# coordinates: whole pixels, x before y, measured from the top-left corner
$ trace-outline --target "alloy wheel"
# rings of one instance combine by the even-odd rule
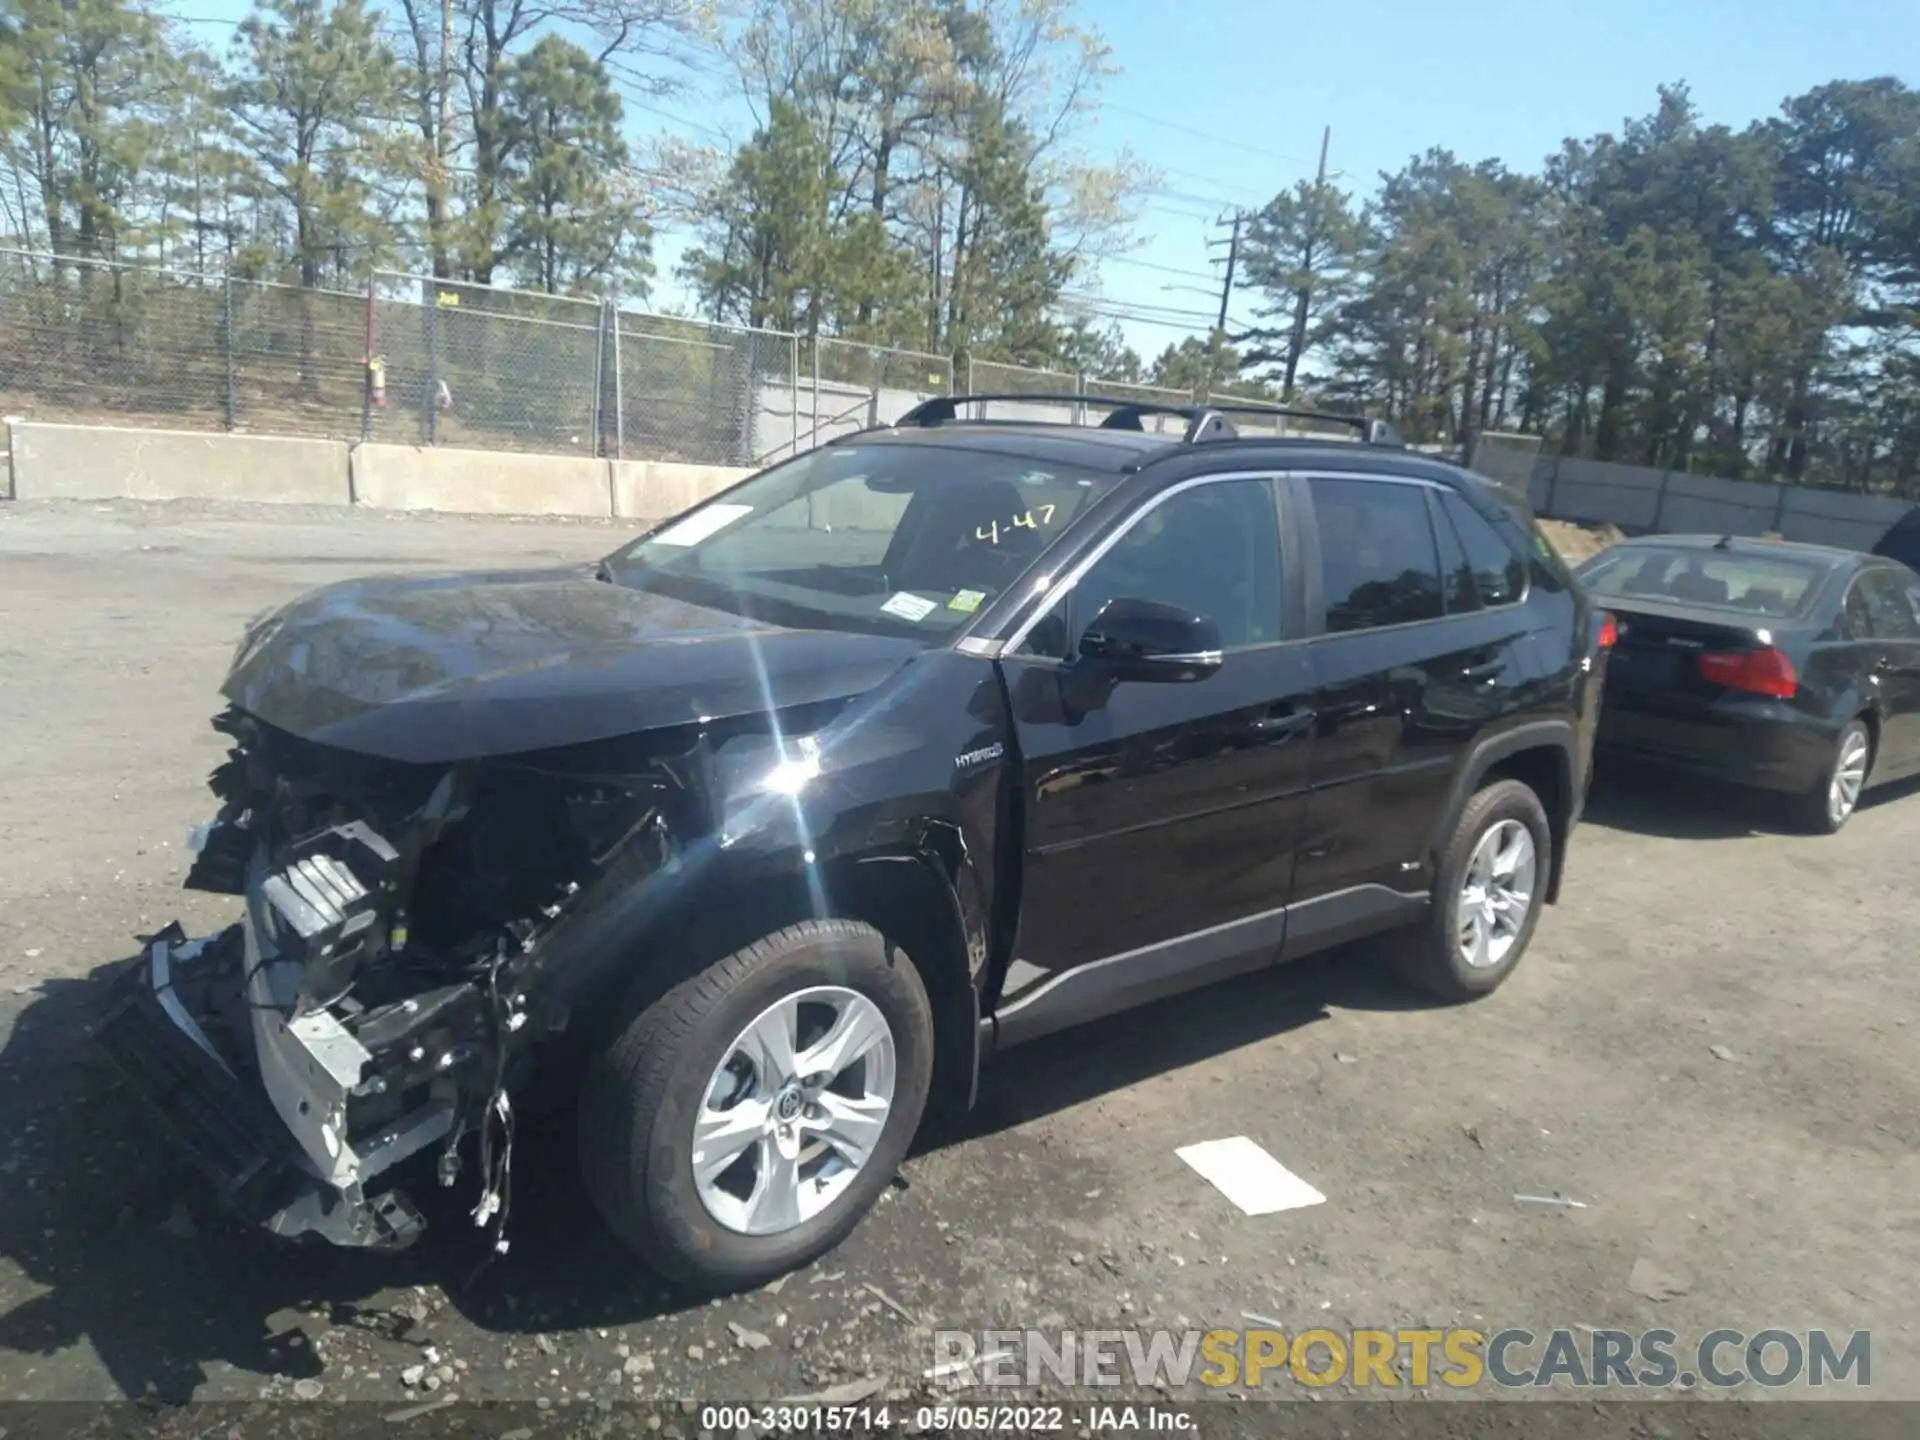
[[[869,1160],[884,1133],[894,1097],[897,1057],[893,1033],[882,1011],[862,993],[840,986],[817,986],[795,992],[770,1005],[733,1039],[712,1075],[693,1126],[691,1153],[696,1191],[711,1217],[727,1229],[750,1235],[778,1235],[807,1222],[831,1205]]]
[[[1467,865],[1458,905],[1458,941],[1465,964],[1474,969],[1490,968],[1503,963],[1518,942],[1534,900],[1538,853],[1530,829],[1518,820],[1505,819],[1490,827],[1477,842]]]
[[[1843,734],[1828,789],[1828,811],[1830,820],[1836,827],[1848,819],[1858,802],[1867,773],[1869,756],[1869,743],[1866,735],[1855,726]]]

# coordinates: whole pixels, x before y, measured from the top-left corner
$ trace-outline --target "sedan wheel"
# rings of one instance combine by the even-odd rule
[[[1791,806],[1800,828],[1815,834],[1834,834],[1846,824],[1856,809],[1872,769],[1872,736],[1863,721],[1853,720],[1842,728],[1834,744],[1830,765],[1806,792],[1793,798]]]
[[[1851,815],[1856,807],[1867,776],[1869,757],[1869,741],[1865,730],[1856,724],[1849,726],[1842,736],[1834,769],[1828,787],[1828,819],[1836,831]]]

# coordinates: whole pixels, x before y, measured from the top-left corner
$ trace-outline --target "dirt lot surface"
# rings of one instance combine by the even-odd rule
[[[470,1180],[432,1203],[430,1236],[397,1258],[280,1248],[222,1221],[138,1113],[87,1064],[81,1030],[100,998],[95,974],[176,914],[195,932],[226,922],[225,902],[181,893],[184,830],[210,811],[202,782],[223,748],[206,723],[242,621],[311,585],[360,573],[590,559],[617,542],[616,527],[189,505],[11,504],[0,516],[0,1399],[366,1399],[393,1408],[433,1396],[532,1401],[779,1397],[866,1379],[878,1396],[924,1396],[934,1327],[1238,1327],[1264,1316],[1290,1332],[1313,1327],[1668,1327],[1688,1345],[1715,1328],[1872,1331],[1871,1395],[1920,1400],[1920,967],[1915,960],[1920,793],[1882,794],[1831,840],[1785,834],[1764,804],[1604,775],[1574,848],[1566,891],[1511,983],[1482,1004],[1430,1009],[1400,992],[1364,953],[1332,956],[1046,1041],[990,1070],[981,1110],[962,1132],[927,1141],[868,1223],[829,1260],[764,1291],[707,1304],[669,1293],[623,1257],[573,1180],[570,1132],[523,1127],[516,1152],[512,1252],[481,1272]],[[1177,1146],[1243,1133],[1326,1194],[1326,1204],[1257,1218],[1243,1215],[1176,1158]],[[1581,1207],[1515,1201],[1516,1194],[1579,1200]]]
[[[1622,538],[1622,531],[1610,524],[1589,525],[1572,522],[1541,520],[1538,524],[1561,556],[1570,564],[1575,564],[1601,551]]]

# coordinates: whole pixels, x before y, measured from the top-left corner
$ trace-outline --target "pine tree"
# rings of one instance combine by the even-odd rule
[[[551,294],[644,295],[651,268],[651,231],[627,173],[628,149],[620,134],[624,110],[604,68],[573,43],[549,34],[511,63],[504,83],[502,131],[507,222],[503,258],[523,283]]]

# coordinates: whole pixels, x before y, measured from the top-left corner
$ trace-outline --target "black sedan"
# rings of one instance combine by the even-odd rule
[[[1816,833],[1833,833],[1849,819],[1865,787],[1920,773],[1920,575],[1893,560],[1838,549],[1728,537],[1659,535],[1621,542],[1586,562],[1578,572],[1591,596],[1613,614],[1618,639],[1609,659],[1597,740],[1601,751],[1669,765],[1788,796],[1797,820]]]

